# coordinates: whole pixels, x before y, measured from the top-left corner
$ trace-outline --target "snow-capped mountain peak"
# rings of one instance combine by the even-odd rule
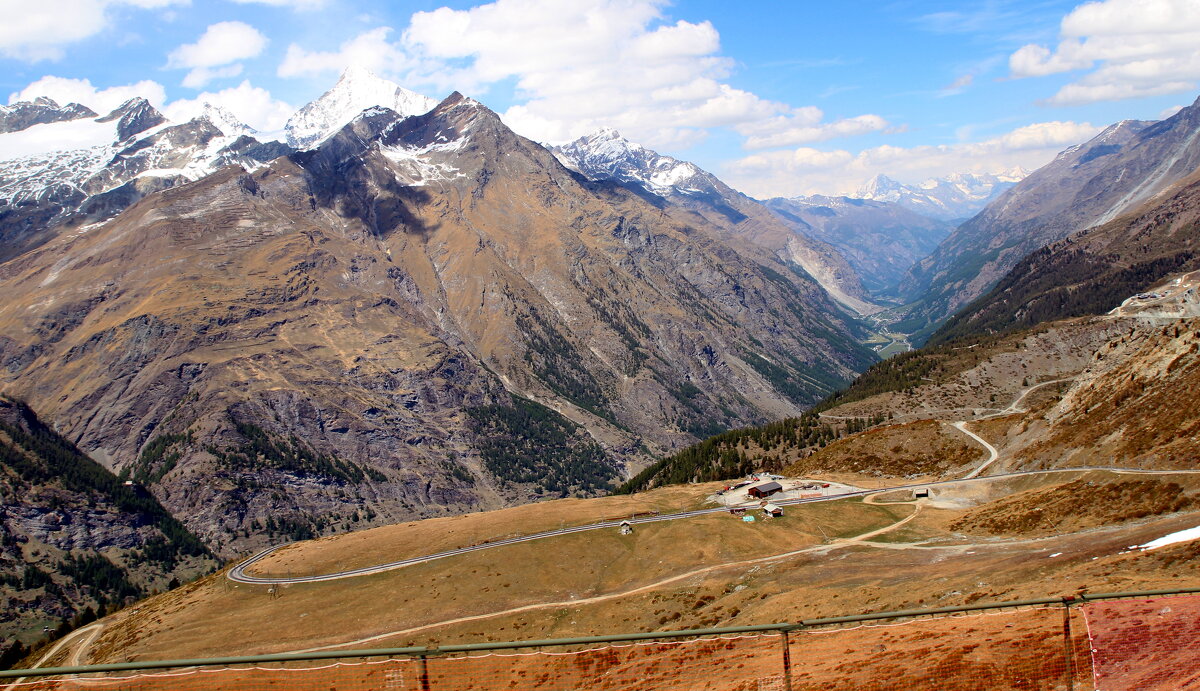
[[[702,179],[710,176],[693,164],[660,154],[627,140],[611,127],[606,127],[560,147],[548,147],[565,166],[594,179],[612,179],[627,183],[635,183],[660,196],[671,193],[695,193],[710,188]]]
[[[200,117],[205,119],[225,135],[234,137],[243,135],[250,136],[255,136],[257,131],[240,120],[232,113],[224,108],[205,102]]]
[[[386,107],[404,116],[419,115],[427,112],[437,105],[437,101],[404,88],[393,82],[382,78],[359,66],[351,66],[345,70],[336,84],[322,96],[303,107],[289,119],[285,127],[285,132],[288,143],[298,149],[312,148],[334,134],[360,114],[365,109],[376,106]]]
[[[998,173],[956,173],[943,178],[928,179],[916,185],[903,184],[882,174],[877,175],[861,187],[852,197],[894,203],[931,218],[950,220],[971,217],[995,197],[1027,176],[1029,172],[1018,167]]]

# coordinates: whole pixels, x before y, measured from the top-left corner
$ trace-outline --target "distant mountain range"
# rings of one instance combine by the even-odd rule
[[[849,197],[812,196],[768,199],[763,203],[783,218],[794,224],[798,231],[832,245],[845,257],[859,277],[863,285],[871,294],[885,298],[896,297],[897,286],[914,264],[929,255],[953,230],[954,224],[921,214],[900,203]]]
[[[1021,168],[1016,168],[997,174],[960,173],[941,178],[930,179],[918,185],[905,185],[879,173],[860,188],[852,197],[896,204],[923,216],[944,221],[961,221],[973,216],[1000,194],[1028,176],[1029,172]]]

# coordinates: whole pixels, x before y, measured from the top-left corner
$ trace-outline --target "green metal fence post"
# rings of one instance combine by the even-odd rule
[[[785,629],[782,632],[784,680],[784,691],[792,691],[789,630]]]
[[[1070,606],[1074,603],[1074,597],[1067,596],[1062,599],[1063,605],[1063,622],[1064,644],[1064,652],[1066,660],[1067,691],[1074,691],[1074,685],[1075,667],[1074,664],[1074,647],[1072,639],[1071,624],[1070,622],[1071,612]]]
[[[421,654],[419,660],[420,660],[419,683],[421,691],[430,691],[430,681],[428,672],[427,657],[425,654]]]

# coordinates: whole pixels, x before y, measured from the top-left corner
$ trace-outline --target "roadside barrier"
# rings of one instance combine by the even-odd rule
[[[1076,597],[989,603],[934,609],[873,613],[781,624],[547,640],[162,661],[0,671],[0,690],[191,691],[222,689],[341,691],[392,689],[411,691],[479,691],[595,689],[772,691],[922,689],[980,690],[1003,689],[1098,691],[1200,689],[1200,589],[1080,595]]]

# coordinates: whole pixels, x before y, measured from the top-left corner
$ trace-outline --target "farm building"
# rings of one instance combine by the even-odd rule
[[[764,498],[776,493],[782,491],[782,486],[776,481],[760,482],[747,488],[747,492],[750,496],[758,498]]]
[[[771,517],[782,517],[784,512],[781,506],[769,503],[762,507],[762,509],[765,515]]]

